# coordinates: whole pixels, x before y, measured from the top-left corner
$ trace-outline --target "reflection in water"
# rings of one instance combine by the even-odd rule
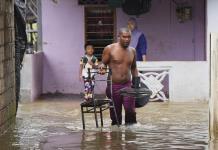
[[[109,112],[105,111],[104,116],[104,128],[95,128],[94,114],[86,114],[86,131],[82,130],[81,116],[79,107],[80,101],[73,101],[72,98],[53,98],[42,101],[31,103],[20,104],[16,124],[4,136],[0,137],[0,149],[19,149],[23,150],[28,149],[62,149],[66,150],[75,149],[92,150],[90,149],[121,150],[149,149],[166,150],[188,149],[193,150],[207,150],[207,149],[215,150],[216,146],[213,142],[209,143],[210,147],[208,148],[208,105],[205,103],[150,103],[143,108],[137,109],[137,116],[138,124],[131,126],[125,126],[123,125],[119,128],[115,126],[110,126]]]
[[[136,138],[136,134],[135,132],[127,131],[123,132],[119,131],[112,131],[114,132],[108,131],[110,132],[83,132],[82,136],[81,149],[83,150],[94,149],[92,150],[99,149],[105,149],[116,150],[129,149],[133,150],[137,149]]]
[[[129,129],[123,129],[126,127],[122,127],[120,131],[97,132],[89,132],[87,131],[83,132],[81,145],[81,149],[105,149],[118,150],[123,149],[127,150],[142,149],[161,149],[165,150],[172,149],[190,149],[203,150],[207,149],[207,137],[203,137],[199,136],[191,135],[191,133],[183,133],[182,129],[180,133],[178,135],[177,130],[173,131],[169,129],[169,131],[158,131],[155,129],[139,131],[140,130],[141,130],[139,125],[137,128]]]

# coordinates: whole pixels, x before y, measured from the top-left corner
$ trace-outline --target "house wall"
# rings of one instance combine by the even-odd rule
[[[169,77],[169,81],[168,85],[169,87],[169,91],[167,91],[169,94],[169,100],[172,101],[207,101],[209,98],[209,78],[208,67],[208,63],[204,61],[194,61],[190,62],[184,61],[165,61],[161,62],[146,62],[148,63],[138,62],[138,65],[139,70],[152,70],[150,71],[157,69],[165,71],[167,67],[167,69],[169,73],[168,75]]]
[[[218,23],[218,17],[217,13],[218,1],[216,0],[208,0],[207,3],[207,21],[208,19],[207,27],[208,33],[213,32],[218,32],[218,27],[217,29]]]
[[[42,89],[43,73],[43,52],[38,52],[32,55],[32,83],[31,90],[32,88],[31,95],[31,100],[34,100],[38,98],[41,94],[43,89]]]
[[[42,87],[43,77],[43,52],[41,51],[38,52],[33,54],[28,54],[24,55],[23,61],[22,63],[21,76],[20,101],[24,102],[27,101],[33,101],[37,99],[43,92],[42,90],[43,86]]]
[[[42,24],[43,46],[44,58],[43,65],[43,93],[52,93],[56,92],[61,93],[73,93],[77,94],[82,92],[83,86],[81,82],[79,82],[78,78],[79,62],[80,58],[84,53],[83,47],[84,43],[84,7],[77,4],[77,1],[68,0],[60,1],[57,4],[49,0],[42,1]],[[204,27],[204,5],[203,0],[188,0],[188,6],[193,6],[193,19],[184,23],[178,23],[175,14],[175,4],[169,0],[153,0],[152,5],[151,12],[140,16],[137,18],[139,27],[146,35],[148,42],[148,56],[149,64],[157,63],[161,66],[162,61],[182,60],[187,61],[186,66],[192,66],[189,73],[193,75],[204,71],[205,67],[198,67],[196,72],[194,70],[196,65],[190,65],[192,60],[205,60],[205,53],[204,36],[205,32]],[[123,13],[120,8],[116,10],[117,18],[117,28],[125,26],[129,16]],[[209,85],[207,81],[203,89],[206,90],[203,96],[193,92],[189,96],[183,98],[208,99],[208,92],[206,88]],[[174,76],[178,76],[182,78],[184,82],[189,83],[180,75],[185,71],[181,69],[174,73]],[[96,87],[98,92],[100,93],[104,92],[104,88],[100,86]],[[181,92],[172,94],[176,95],[174,98],[181,97]],[[173,80],[172,82],[176,84],[181,81]],[[208,75],[202,79],[208,81]],[[172,62],[173,67],[177,68],[177,66]],[[172,86],[176,88],[181,86]]]
[[[76,1],[68,0],[60,1],[59,0],[57,4],[49,0],[42,0],[42,26],[43,34],[42,32],[43,40],[43,51],[44,55],[43,70],[43,92],[45,93],[49,92],[54,93],[54,92],[65,93],[77,93],[81,92],[81,84],[78,80],[79,78],[78,74],[80,57],[84,54],[84,13],[83,6],[78,6]]]
[[[138,28],[146,34],[148,46],[147,57],[148,61],[200,61],[205,60],[205,23],[204,0],[188,0],[186,6],[192,6],[193,15],[192,20],[181,23],[177,20],[176,15],[176,4],[171,0],[152,0],[152,6],[150,12],[142,15],[136,18],[138,23]],[[123,13],[122,9],[117,9],[117,28],[125,26],[129,16]],[[181,4],[184,0],[175,1]]]
[[[209,52],[210,46],[210,35],[213,31],[213,33],[218,33],[218,17],[217,13],[218,1],[216,0],[207,0],[207,29],[206,27],[207,31],[207,47],[208,51],[207,56],[208,60],[210,57],[210,50]]]
[[[22,64],[23,66],[20,73],[21,73],[21,79],[20,88],[21,86],[20,91],[20,96],[21,94],[20,99],[22,101],[29,101],[31,100],[32,88],[33,83],[32,81],[33,71],[32,54],[27,54],[25,55],[24,56]]]
[[[14,44],[15,40],[14,31],[14,1],[12,0],[11,1],[5,0],[1,0],[0,3],[0,134],[1,134],[13,124],[11,123],[15,120],[16,110],[15,88],[15,49]]]

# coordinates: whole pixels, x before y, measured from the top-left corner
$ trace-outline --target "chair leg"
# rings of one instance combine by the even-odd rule
[[[95,118],[96,126],[98,129],[98,120],[97,116],[96,107],[94,105],[94,112]]]
[[[85,122],[84,117],[83,106],[81,106],[81,111],[82,119],[83,129],[85,129]]]
[[[101,127],[103,127],[103,117],[102,112],[102,108],[100,106],[100,115],[101,123]]]

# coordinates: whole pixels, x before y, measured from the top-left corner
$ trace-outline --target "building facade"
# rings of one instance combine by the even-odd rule
[[[15,53],[15,48],[14,41],[15,43],[14,26],[14,1],[12,0],[1,0],[0,3],[0,133],[1,133],[7,129],[15,119],[16,111],[15,89],[15,57],[14,59]]]

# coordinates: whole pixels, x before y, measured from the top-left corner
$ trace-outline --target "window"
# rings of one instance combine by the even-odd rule
[[[88,43],[93,45],[95,50],[94,55],[100,60],[101,60],[101,56],[104,48],[105,46],[114,42],[115,40],[115,10],[107,7],[106,6],[104,7],[96,7],[92,6],[94,7],[85,7],[85,43]]]

